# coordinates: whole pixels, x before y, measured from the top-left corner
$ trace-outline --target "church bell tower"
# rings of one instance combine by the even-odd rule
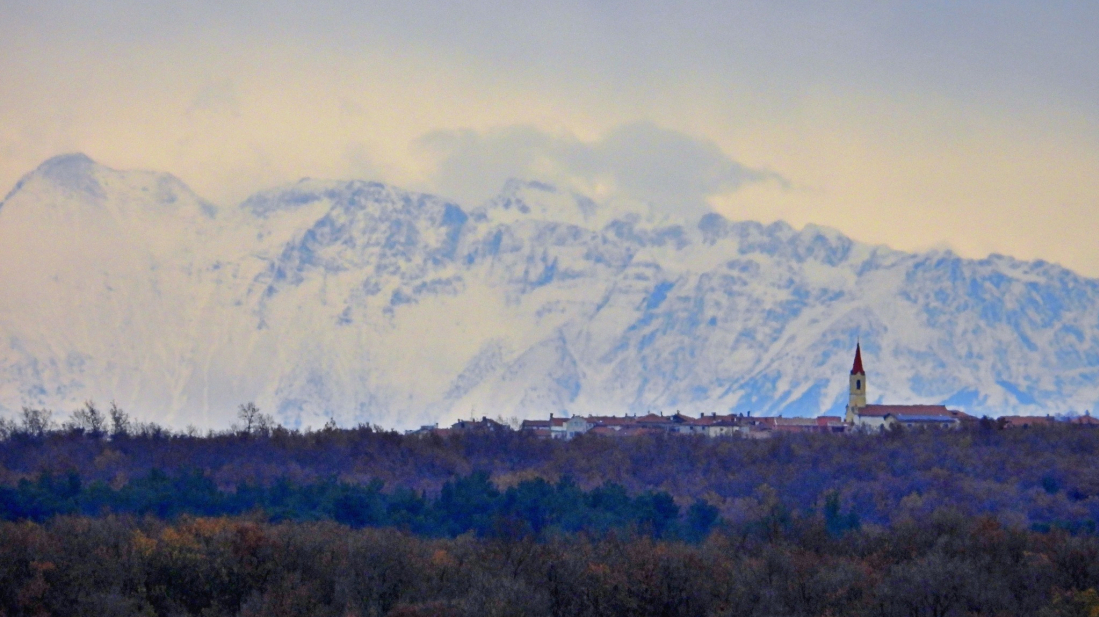
[[[849,388],[849,403],[847,407],[845,421],[848,423],[854,423],[858,410],[866,406],[866,377],[861,358],[861,344],[857,343],[853,367],[850,374]]]

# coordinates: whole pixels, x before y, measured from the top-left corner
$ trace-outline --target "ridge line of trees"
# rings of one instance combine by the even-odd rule
[[[135,478],[117,489],[99,480],[86,485],[74,470],[58,476],[44,471],[34,481],[23,479],[14,487],[0,487],[0,520],[44,522],[61,515],[149,515],[172,521],[182,516],[247,516],[272,522],[330,520],[353,527],[395,527],[426,537],[454,537],[471,532],[483,537],[503,535],[543,538],[549,535],[581,532],[600,535],[612,530],[696,542],[705,538],[719,521],[717,508],[699,499],[683,512],[669,493],[649,490],[632,497],[623,486],[610,482],[586,492],[567,476],[552,484],[541,478],[526,480],[504,490],[497,489],[486,472],[477,472],[446,482],[435,498],[402,487],[387,492],[379,479],[362,485],[330,479],[302,485],[283,478],[267,486],[243,483],[230,490],[220,490],[202,470],[182,470],[172,476],[156,468],[143,478]],[[841,517],[837,500],[828,502],[829,529],[840,532],[859,523],[836,526]]]

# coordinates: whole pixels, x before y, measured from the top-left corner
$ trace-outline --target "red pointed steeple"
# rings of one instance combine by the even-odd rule
[[[854,375],[860,374],[865,375],[862,362],[861,355],[861,345],[857,342],[855,358],[851,374]]]

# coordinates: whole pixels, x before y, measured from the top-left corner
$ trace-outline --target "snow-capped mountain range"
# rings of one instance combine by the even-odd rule
[[[253,401],[287,425],[318,427],[331,417],[343,425],[367,422],[398,428],[471,416],[544,417],[549,413],[740,412],[799,415],[842,412],[847,399],[847,378],[855,340],[862,339],[871,402],[944,403],[974,414],[1083,412],[1099,402],[1099,283],[1053,264],[996,256],[974,261],[943,251],[914,254],[858,243],[829,228],[729,221],[714,213],[683,225],[639,213],[612,211],[590,199],[537,182],[510,181],[494,200],[475,208],[373,182],[308,180],[255,195],[236,207],[215,207],[168,174],[107,169],[80,154],[51,159],[21,180],[0,205],[0,414],[10,415],[26,404],[68,412],[90,398],[102,404],[113,399],[136,416],[176,426],[227,426],[241,402]]]

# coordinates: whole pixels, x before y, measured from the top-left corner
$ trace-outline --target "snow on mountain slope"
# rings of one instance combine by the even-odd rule
[[[253,399],[285,424],[318,426],[328,419],[402,426],[476,415],[529,417],[573,413],[746,411],[811,415],[842,410],[853,340],[862,339],[873,401],[947,403],[978,414],[1084,411],[1099,401],[1099,283],[1051,264],[1000,257],[967,261],[947,252],[910,254],[854,242],[832,229],[729,221],[713,213],[690,225],[659,222],[645,212],[624,213],[542,183],[510,181],[496,199],[470,210],[444,199],[370,182],[303,181],[257,194],[235,208],[215,208],[168,174],[110,170],[78,154],[49,160],[22,180],[0,205],[0,413],[12,413],[24,404],[68,410],[88,399],[117,401],[137,415],[174,425],[226,426],[239,403]]]
[[[84,156],[75,155],[51,159],[24,180],[0,206],[0,276],[5,292],[0,300],[0,328],[5,344],[0,356],[0,393],[7,407],[35,401],[70,401],[92,390],[136,402],[175,405],[185,404],[179,385],[192,369],[187,344],[200,324],[199,315],[219,278],[204,250],[216,236],[216,210],[193,195],[182,183],[167,174],[119,173],[97,166]]]

